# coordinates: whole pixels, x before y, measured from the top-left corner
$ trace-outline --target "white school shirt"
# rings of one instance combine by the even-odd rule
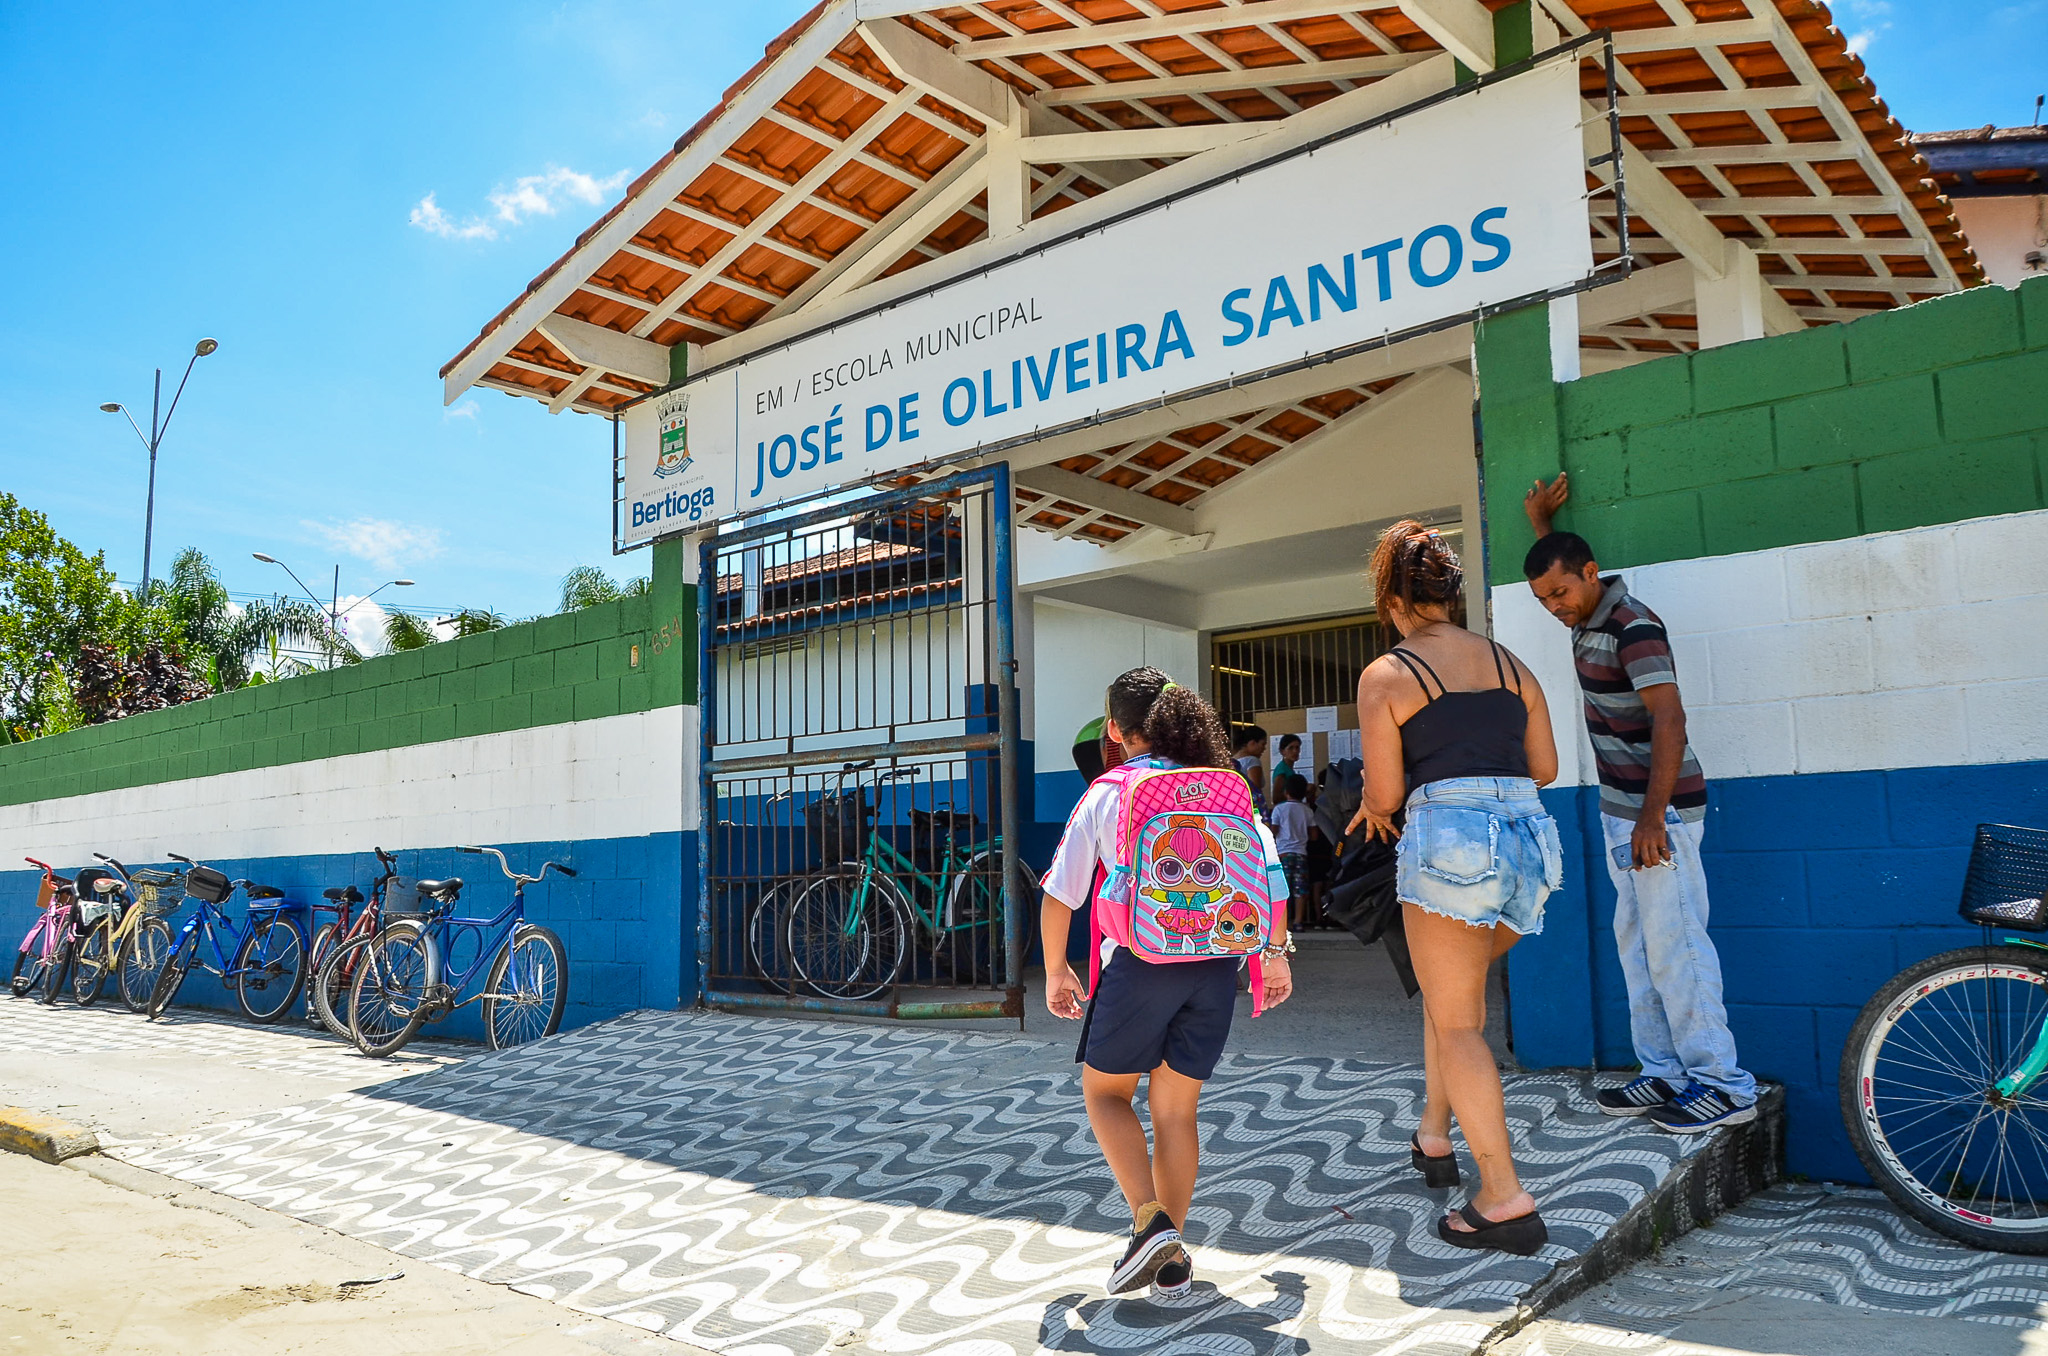
[[[1106,872],[1117,863],[1118,785],[1112,780],[1092,783],[1071,815],[1051,863],[1041,880],[1043,891],[1072,910],[1078,910],[1089,900],[1098,867]],[[1263,822],[1253,818],[1266,859],[1269,897],[1279,901],[1288,898],[1286,878],[1272,833]],[[1166,760],[1146,756],[1125,765],[1152,769],[1176,767]],[[1115,944],[1104,938],[1103,963],[1107,962]]]
[[[1282,855],[1306,854],[1310,817],[1308,807],[1302,801],[1286,801],[1274,806],[1273,821],[1277,852]]]

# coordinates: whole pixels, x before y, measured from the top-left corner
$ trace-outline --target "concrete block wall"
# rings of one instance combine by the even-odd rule
[[[579,1023],[639,1006],[667,1007],[695,998],[695,781],[684,770],[696,746],[694,649],[679,618],[695,599],[688,588],[659,589],[644,596],[0,749],[0,846],[74,869],[101,850],[132,866],[162,865],[172,850],[286,891],[288,901],[307,906],[329,885],[368,884],[376,873],[372,846],[396,852],[408,877],[462,876],[468,883],[460,912],[489,917],[508,900],[511,887],[490,858],[457,853],[462,844],[502,846],[516,869],[532,870],[551,857],[581,873],[528,891],[528,916],[560,933],[570,953],[569,1023]],[[37,872],[0,869],[0,935],[17,939],[31,921]],[[193,981],[182,1000],[230,1006],[231,996],[214,981]],[[477,1034],[473,1007],[450,1021],[452,1034]]]
[[[1581,533],[1671,630],[1692,740],[1711,784],[1704,848],[1732,1025],[1747,1066],[1788,1086],[1790,1167],[1819,1177],[1861,1179],[1841,1126],[1835,1075],[1847,1029],[1869,994],[1905,964],[1981,936],[1955,916],[1973,831],[1979,821],[2048,825],[2048,278],[2008,291],[1992,287],[1832,327],[1651,362],[1532,393],[1506,380],[1508,414],[1485,422],[1488,481],[1520,487],[1561,467],[1572,472],[1573,505],[1559,525]],[[1529,538],[1519,513],[1495,511],[1489,536],[1494,632],[1532,664],[1550,696],[1562,756],[1559,783],[1545,795],[1566,830],[1571,867],[1540,937],[1511,953],[1517,1054],[1528,1064],[1632,1066],[1625,995],[1612,936],[1613,892],[1600,851],[1597,799],[1566,632],[1534,603],[1518,568]],[[1512,330],[1493,342],[1495,365],[1517,357]]]

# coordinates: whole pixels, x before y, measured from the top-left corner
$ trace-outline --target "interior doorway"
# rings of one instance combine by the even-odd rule
[[[1386,649],[1375,614],[1368,612],[1313,621],[1216,633],[1211,639],[1211,689],[1217,710],[1231,732],[1256,724],[1265,713],[1348,705],[1354,701],[1360,672]]]

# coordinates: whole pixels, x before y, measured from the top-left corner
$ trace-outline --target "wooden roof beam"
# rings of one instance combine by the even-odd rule
[[[1040,465],[1016,472],[1016,483],[1027,489],[1091,507],[1149,526],[1159,527],[1183,536],[1193,535],[1198,531],[1194,514],[1163,499],[1052,465]]]
[[[1484,73],[1492,71],[1496,66],[1493,23],[1490,12],[1476,0],[1398,0],[1398,7],[1408,19],[1471,70]]]

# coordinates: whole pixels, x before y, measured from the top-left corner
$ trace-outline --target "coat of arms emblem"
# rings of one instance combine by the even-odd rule
[[[687,412],[691,397],[687,391],[675,391],[660,397],[655,408],[660,430],[657,463],[653,473],[658,477],[666,477],[686,471],[691,464],[687,438]]]

